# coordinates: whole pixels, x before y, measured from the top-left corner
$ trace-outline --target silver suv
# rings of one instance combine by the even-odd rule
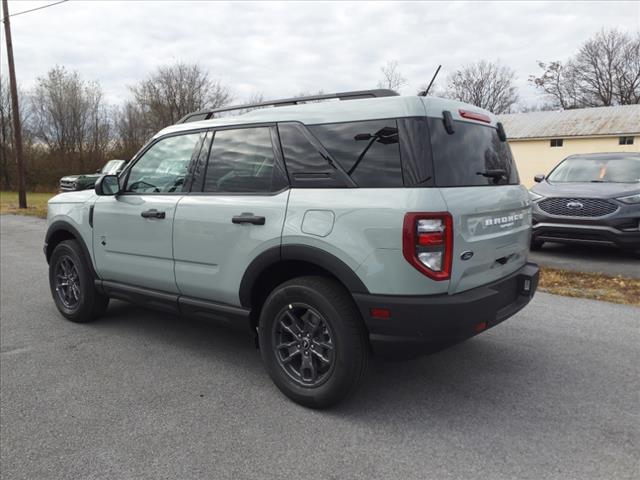
[[[111,297],[181,314],[221,321],[255,334],[267,371],[281,391],[298,403],[318,409],[336,404],[354,390],[364,374],[370,354],[405,358],[433,352],[493,327],[526,306],[537,288],[538,268],[527,260],[531,231],[531,203],[527,190],[521,186],[503,128],[490,113],[460,102],[428,97],[402,97],[386,89],[282,100],[221,110],[257,108],[235,117],[214,118],[222,110],[195,113],[158,133],[130,162],[121,174],[100,177],[93,191],[63,193],[50,200],[45,247],[52,296],[61,314],[73,322],[87,322],[103,314]]]

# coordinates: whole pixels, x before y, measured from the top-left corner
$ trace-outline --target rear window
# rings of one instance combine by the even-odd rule
[[[519,180],[517,172],[508,143],[500,140],[496,128],[468,122],[454,121],[454,133],[449,135],[445,129],[443,120],[438,118],[429,118],[428,120],[434,169],[435,185],[439,187],[502,185],[511,185],[518,184]]]
[[[359,187],[368,188],[403,187],[398,132],[398,127],[395,119],[387,120],[364,121],[316,125],[307,127],[323,145],[329,153],[351,177]]]

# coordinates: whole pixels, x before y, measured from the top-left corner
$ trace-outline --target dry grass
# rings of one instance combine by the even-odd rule
[[[11,214],[35,216],[42,218],[46,218],[47,214],[47,201],[56,193],[27,193],[27,209],[22,209],[18,208],[18,192],[1,191],[0,194],[0,214]]]
[[[576,272],[544,267],[542,266],[539,287],[540,291],[572,297],[586,298],[623,304],[640,306],[640,279],[617,276],[613,276],[597,273]]]

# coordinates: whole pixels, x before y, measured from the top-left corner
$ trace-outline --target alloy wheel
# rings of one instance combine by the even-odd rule
[[[272,339],[278,364],[294,381],[306,387],[316,387],[320,385],[329,377],[333,370],[335,362],[335,347],[331,327],[320,313],[309,305],[302,303],[292,303],[281,311],[273,325]]]
[[[55,271],[55,289],[60,300],[66,308],[72,310],[76,308],[79,304],[81,296],[80,281],[77,268],[72,258],[67,255],[63,255],[58,260]]]

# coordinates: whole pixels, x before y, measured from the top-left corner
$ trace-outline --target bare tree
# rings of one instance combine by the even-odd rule
[[[617,102],[621,104],[640,104],[640,33],[637,33],[634,39],[633,38],[623,46],[621,57],[623,59],[616,70],[616,74],[614,78],[614,89]]]
[[[232,98],[230,89],[218,80],[212,80],[207,72],[197,64],[190,64],[179,62],[173,65],[160,67],[146,79],[131,87],[135,101],[144,115],[147,130],[149,134],[174,123],[187,114],[198,110],[221,107],[229,103]]]
[[[258,92],[256,91],[251,94],[246,101],[242,103],[249,104],[253,104],[260,103],[265,101],[263,92]]]
[[[301,91],[294,95],[293,94],[293,98],[297,98],[315,96],[319,96],[327,94],[323,89],[320,89],[316,91],[305,90]],[[327,100],[313,100],[304,103],[319,103]]]
[[[513,107],[511,113],[527,113],[532,112],[551,111],[558,110],[558,106],[551,102],[540,102],[535,104],[529,104],[521,103]]]
[[[533,84],[540,89],[551,99],[552,103],[563,109],[567,109],[580,108],[585,102],[580,91],[577,87],[575,76],[575,69],[572,63],[564,65],[559,61],[554,61],[549,63],[538,62],[539,67],[544,70],[543,74],[539,77],[531,76],[529,80]]]
[[[399,70],[397,61],[393,60],[394,61],[388,61],[385,65],[381,67],[381,70],[383,77],[378,83],[378,88],[390,89],[396,91],[407,84],[406,78],[402,76]]]
[[[11,102],[8,83],[7,79],[3,77],[0,81],[0,175],[2,179],[4,190],[10,189],[11,183],[10,159],[11,155],[10,150],[12,142],[12,135]]]
[[[115,109],[113,114],[114,118],[115,136],[115,155],[129,160],[143,145],[149,137],[145,123],[143,112],[137,104],[128,100],[123,106]]]
[[[576,55],[565,62],[556,61],[548,63],[538,62],[543,71],[539,77],[531,76],[529,80],[550,98],[558,106],[565,109],[623,104],[640,104],[640,34],[634,36],[614,30],[603,30],[587,41],[580,47]]]
[[[247,105],[252,105],[260,103],[265,101],[263,93],[259,92],[254,92],[246,99],[241,101],[240,104]],[[253,108],[249,107],[243,109],[231,111],[230,114],[235,115],[241,115],[260,108],[262,107]]]
[[[31,99],[32,109],[32,119],[31,124],[35,135],[59,161],[72,164],[75,159],[79,168],[84,169],[89,159],[92,167],[103,160],[110,141],[110,123],[100,84],[82,80],[77,72],[69,72],[63,67],[56,66],[49,71],[46,76],[39,78]]]
[[[467,65],[455,71],[448,77],[446,89],[444,93],[446,97],[472,104],[497,114],[508,113],[518,101],[517,89],[514,84],[515,74],[514,70],[497,62],[490,62],[483,59],[475,63]]]

